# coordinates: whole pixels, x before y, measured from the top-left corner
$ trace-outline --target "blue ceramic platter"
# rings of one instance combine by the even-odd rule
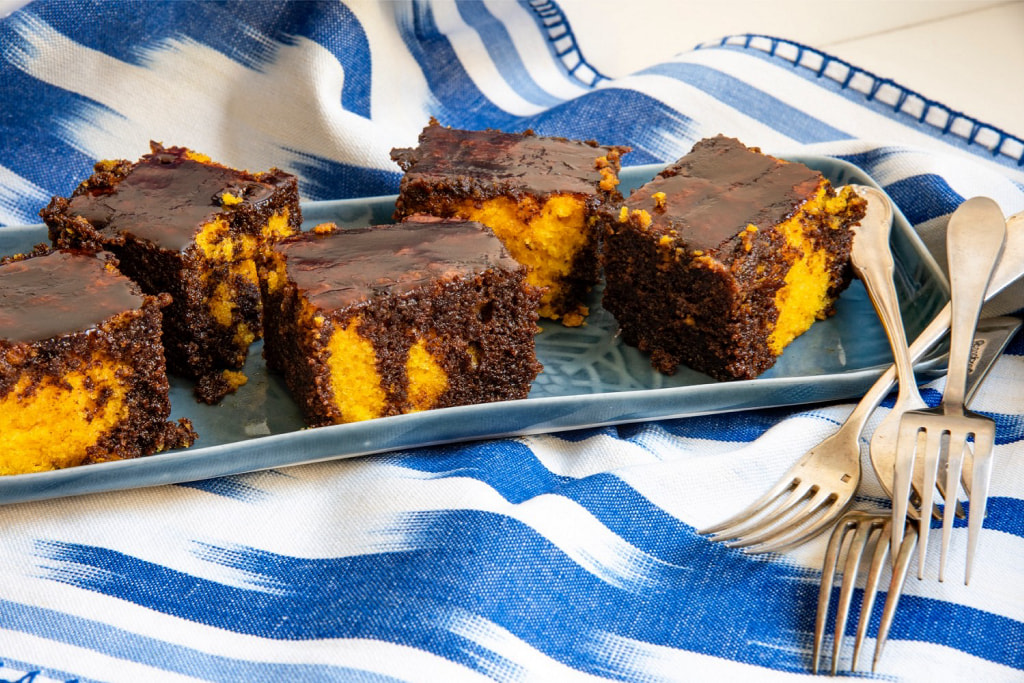
[[[314,429],[306,428],[281,379],[265,370],[259,342],[252,347],[245,371],[250,382],[216,407],[195,402],[190,382],[172,377],[172,418],[190,417],[200,437],[193,447],[138,459],[89,465],[57,471],[0,477],[0,504],[183,482],[330,459],[350,457],[433,444],[583,428],[592,426],[843,399],[859,397],[892,361],[886,338],[862,285],[856,280],[837,302],[837,315],[818,323],[791,344],[773,368],[753,381],[719,382],[684,368],[671,377],[654,372],[644,354],[618,340],[615,321],[600,305],[600,291],[594,291],[587,326],[571,329],[546,320],[537,339],[537,357],[544,366],[527,399],[436,410]],[[897,212],[891,238],[896,267],[896,284],[908,337],[915,337],[948,300],[948,288],[941,271],[902,215]],[[394,196],[304,203],[304,228],[327,220],[349,228],[391,222]],[[876,184],[856,167],[829,157],[786,156],[820,171],[835,184]],[[47,240],[44,226],[0,228],[0,254],[18,253]],[[654,177],[661,165],[629,167],[621,172],[623,193]],[[922,363],[921,371],[928,372],[938,359],[938,351]]]

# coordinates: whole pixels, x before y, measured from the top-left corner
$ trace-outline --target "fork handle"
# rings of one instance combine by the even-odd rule
[[[1012,283],[1024,275],[1024,212],[1020,212],[1009,218],[1006,222],[1007,243],[1005,247],[1005,258],[1001,259],[991,280],[986,298],[992,298]],[[896,382],[895,366],[890,366],[866,392],[849,417],[847,422],[854,422],[860,434],[872,412],[885,397]],[[951,303],[947,302],[946,306],[938,313],[911,344],[909,350],[912,361],[916,362],[946,335],[950,328],[951,316]]]
[[[951,339],[946,384],[942,399],[943,409],[949,414],[963,414],[967,389],[967,373],[971,355],[973,338],[990,279],[1002,253],[1006,238],[1006,223],[1001,210],[995,201],[986,197],[975,197],[961,204],[950,219],[947,229],[947,254],[951,291]]]
[[[906,336],[894,281],[895,266],[890,244],[890,235],[893,216],[892,206],[881,191],[871,187],[854,185],[855,190],[867,200],[867,213],[854,229],[854,239],[850,257],[852,267],[863,283],[882,322],[893,352],[897,375],[902,390],[906,387],[915,386],[913,363],[907,345]]]

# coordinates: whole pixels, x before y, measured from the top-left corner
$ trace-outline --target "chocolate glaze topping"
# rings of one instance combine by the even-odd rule
[[[189,245],[200,227],[225,210],[221,202],[222,195],[229,193],[249,204],[258,204],[272,197],[276,176],[256,177],[247,173],[212,163],[203,163],[187,158],[185,149],[176,147],[164,148],[154,145],[154,151],[144,156],[121,181],[112,188],[91,188],[73,197],[70,203],[71,213],[84,217],[98,230],[110,237],[127,234],[169,250],[181,250]]]
[[[659,232],[675,231],[689,249],[714,249],[736,236],[749,224],[766,229],[788,219],[815,191],[822,179],[820,174],[802,164],[783,161],[747,148],[737,140],[719,135],[697,143],[689,154],[664,170],[653,180],[635,191],[626,202],[628,209],[646,209],[653,221],[650,230]],[[664,208],[659,208],[651,195],[658,192],[665,193]]]
[[[301,289],[312,304],[324,311],[338,310],[368,299],[378,293],[405,293],[424,283],[445,277],[453,277],[490,268],[513,270],[520,268],[496,237],[480,223],[416,216],[400,224],[338,231],[321,235],[306,233],[283,240],[273,248],[286,257],[289,279]]]
[[[39,341],[92,329],[110,317],[122,312],[141,308],[145,299],[128,278],[105,268],[103,260],[92,255],[69,251],[57,251],[47,254],[10,262],[0,266],[0,339],[15,343]]]
[[[498,194],[517,190],[539,195],[558,193],[593,194],[602,177],[594,162],[613,151],[624,153],[629,148],[600,146],[594,141],[581,142],[555,137],[540,137],[530,131],[520,134],[490,130],[472,131],[447,128],[434,121],[420,133],[418,148],[401,148],[392,150],[391,156],[412,179],[450,180],[460,176],[471,187],[477,179],[496,185]]]

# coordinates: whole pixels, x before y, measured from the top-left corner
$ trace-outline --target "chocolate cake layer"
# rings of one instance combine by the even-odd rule
[[[671,375],[681,363],[718,379],[752,379],[769,369],[790,342],[833,311],[835,301],[851,279],[849,255],[853,234],[851,228],[864,214],[865,202],[848,187],[837,192],[825,177],[802,164],[776,159],[729,137],[719,136],[697,142],[692,151],[636,191],[621,205],[605,236],[603,259],[606,282],[603,303],[619,323],[623,340],[650,354],[653,367]]]
[[[264,352],[268,367],[281,373],[308,423],[315,426],[375,418],[422,410],[526,397],[539,368],[534,349],[539,292],[525,282],[525,271],[481,223],[424,217],[389,226],[347,230],[319,229],[283,240],[273,248],[262,278],[266,308],[266,332]]]
[[[97,162],[94,173],[76,188],[70,198],[55,197],[41,213],[54,246],[110,251],[118,257],[121,270],[150,294],[168,293],[173,301],[166,313],[163,339],[170,371],[196,380],[195,395],[202,401],[213,404],[245,382],[242,370],[250,344],[262,335],[261,306],[256,261],[272,242],[299,229],[301,220],[296,177],[275,169],[256,174],[227,167],[191,150],[151,143],[151,151],[136,162],[118,160]]]
[[[171,408],[166,367],[161,340],[161,309],[168,304],[169,297],[144,295],[133,282],[119,273],[113,257],[86,252],[52,251],[42,247],[33,252],[0,260],[0,429],[5,445],[0,451],[0,475],[43,471],[88,463],[137,457],[191,445],[197,437],[188,420],[167,421]]]
[[[392,150],[392,156],[405,171],[394,215],[397,219],[419,214],[478,221],[490,227],[516,260],[529,268],[528,281],[542,290],[539,314],[571,326],[582,325],[588,312],[587,295],[599,279],[599,249],[606,202],[622,199],[617,189],[621,157],[629,148],[537,135],[531,131],[511,134],[494,130],[474,131],[445,128],[433,119],[420,135],[417,148]]]

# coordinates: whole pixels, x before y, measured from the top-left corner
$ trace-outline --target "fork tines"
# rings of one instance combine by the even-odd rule
[[[815,625],[812,655],[814,673],[818,673],[818,667],[831,600],[833,584],[844,546],[846,550],[842,571],[842,581],[836,605],[834,635],[831,663],[831,674],[836,675],[855,587],[866,552],[872,551],[855,638],[851,667],[854,672],[874,607],[882,574],[888,558],[892,523],[891,515],[855,511],[846,514],[836,525],[830,538],[823,565]],[[904,584],[908,567],[918,536],[916,522],[908,522],[895,562],[878,632],[872,666],[872,672],[880,659]]]
[[[954,516],[948,512],[955,509],[965,450],[971,448],[969,441],[973,439],[972,487],[968,520],[968,547],[964,583],[969,583],[973,560],[985,513],[995,436],[995,425],[992,420],[966,410],[963,415],[950,415],[938,409],[908,412],[901,421],[894,478],[893,518],[902,519],[907,516],[911,473],[916,460],[923,462],[920,510],[930,510],[939,473],[939,462],[945,462],[945,494],[939,574],[939,580],[943,581]],[[929,534],[923,533],[918,548],[918,578],[923,579]],[[891,542],[894,547],[902,540],[899,533],[894,533]]]

